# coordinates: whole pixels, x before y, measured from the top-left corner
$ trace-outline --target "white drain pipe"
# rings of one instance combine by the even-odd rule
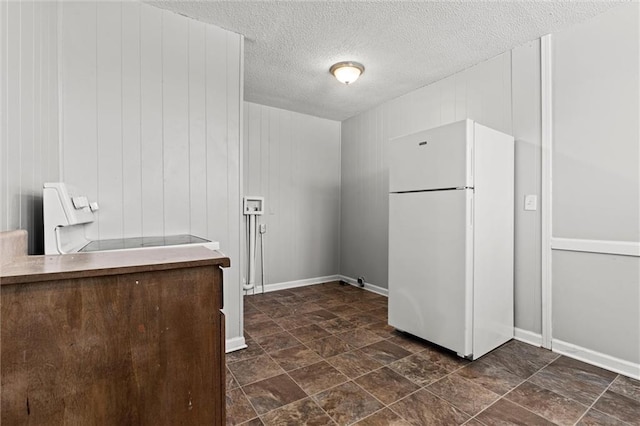
[[[249,249],[248,270],[248,278],[247,283],[243,284],[243,290],[249,290],[254,289],[255,285],[255,263],[256,259],[255,255],[256,249],[256,215],[251,214],[247,216],[249,221],[248,228]]]
[[[243,210],[244,215],[248,216],[248,229],[247,233],[248,239],[248,278],[245,284],[242,286],[245,291],[254,289],[255,285],[255,274],[256,252],[256,238],[257,240],[256,228],[257,216],[263,214],[264,210],[264,197],[257,197],[245,196],[243,200],[244,207]]]
[[[260,224],[259,228],[261,243],[261,263],[262,269],[261,267],[262,276],[261,278],[262,294],[264,294],[265,288],[265,267],[266,269],[265,262],[266,261],[265,256],[264,235],[266,232],[266,224]]]

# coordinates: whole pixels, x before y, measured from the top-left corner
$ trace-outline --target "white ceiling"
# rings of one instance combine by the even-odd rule
[[[149,3],[245,35],[245,100],[335,120],[343,120],[382,103],[469,67],[547,33],[553,33],[594,16],[621,2],[615,1],[426,1],[419,2],[387,1],[195,1],[166,0]],[[334,62],[352,60],[364,64],[366,69],[360,80],[350,86],[341,85],[329,73],[329,68]]]

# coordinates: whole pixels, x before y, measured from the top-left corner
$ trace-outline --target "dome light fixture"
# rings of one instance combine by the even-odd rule
[[[339,62],[331,66],[330,71],[334,76],[337,80],[346,85],[348,85],[356,81],[364,71],[364,66],[360,63],[349,61],[342,61],[344,62]]]

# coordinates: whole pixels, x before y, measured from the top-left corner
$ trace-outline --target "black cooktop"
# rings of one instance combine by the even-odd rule
[[[91,242],[78,251],[83,252],[90,252],[127,249],[145,248],[167,246],[206,243],[211,241],[191,235],[174,235],[176,236],[144,237],[139,237],[116,239],[96,240]]]

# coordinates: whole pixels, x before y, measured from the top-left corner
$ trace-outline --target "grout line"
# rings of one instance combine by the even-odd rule
[[[524,383],[529,381],[529,380],[543,370],[559,358],[562,355],[559,355],[550,361],[542,367],[504,394],[500,398],[480,412],[476,414],[476,416],[490,407],[499,401],[499,400],[504,399],[511,403],[520,407],[546,420],[551,421],[551,420],[544,416],[540,414],[536,413],[530,409],[516,402],[509,399],[507,396]],[[560,394],[551,389],[532,383],[537,386],[541,387],[541,388],[577,403],[581,405],[586,406],[580,402],[573,399]],[[581,418],[589,411],[589,407],[587,409],[580,418]]]
[[[301,297],[302,301],[299,303],[285,304],[280,302],[277,297],[271,297],[261,298],[261,302],[266,302],[264,309],[260,309],[261,303],[255,305],[252,300],[253,296],[246,296],[245,301],[255,309],[255,311],[266,316],[273,322],[279,326],[282,330],[266,334],[259,337],[265,337],[280,333],[286,333],[290,336],[293,336],[296,341],[307,350],[318,353],[308,345],[312,342],[330,337],[337,337],[344,341],[340,336],[345,333],[361,330],[375,334],[380,340],[364,345],[352,348],[348,350],[327,358],[321,356],[321,360],[289,371],[284,370],[280,367],[289,378],[299,386],[300,384],[291,377],[290,373],[310,366],[322,362],[324,362],[339,372],[347,380],[313,394],[310,394],[303,390],[307,398],[315,402],[314,396],[326,391],[333,389],[346,383],[352,382],[370,396],[381,403],[385,407],[374,412],[363,418],[368,418],[378,413],[387,408],[392,412],[402,418],[404,417],[390,408],[390,406],[411,396],[423,389],[454,407],[470,417],[467,422],[476,417],[494,405],[502,399],[504,399],[544,419],[545,417],[509,399],[507,396],[524,383],[528,381],[558,359],[560,355],[556,356],[535,372],[502,395],[497,394],[489,389],[486,389],[499,397],[495,401],[473,416],[464,410],[460,409],[457,405],[434,393],[428,386],[436,382],[447,378],[463,369],[468,367],[471,363],[463,364],[449,371],[443,376],[426,384],[422,385],[411,380],[402,374],[394,370],[391,365],[397,361],[411,356],[425,353],[428,349],[426,348],[414,352],[401,345],[397,345],[410,352],[407,356],[380,366],[369,371],[352,378],[341,371],[330,360],[346,353],[360,351],[365,347],[379,342],[386,341],[395,344],[392,339],[397,336],[393,334],[383,335],[374,332],[368,328],[371,325],[384,322],[384,319],[376,317],[376,321],[359,324],[354,327],[346,329],[337,329],[330,331],[324,328],[322,324],[341,319],[349,321],[358,315],[367,314],[367,310],[361,310],[362,306],[356,307],[357,312],[351,312],[349,311],[337,313],[331,309],[351,304],[343,300],[336,300],[334,304],[331,300],[334,295],[347,294],[355,294],[349,291],[345,291],[341,288],[332,288],[330,293],[325,290],[316,290],[314,287],[314,291],[306,291],[297,295],[295,289],[286,289],[296,296]],[[389,404],[385,404],[368,391],[358,384],[356,380],[364,376],[382,369],[386,367],[413,383],[420,386],[416,391],[412,392],[397,400]],[[312,322],[312,325],[316,325],[328,332],[328,336],[315,338],[304,342],[292,334],[292,331],[304,327],[304,325],[287,329],[281,327],[278,320],[289,317],[304,316],[307,312],[296,312],[297,307],[303,305],[316,302],[314,299],[321,299],[318,308],[328,311],[337,316],[334,318]],[[273,303],[281,304],[284,307],[291,309],[294,313],[280,317],[271,317],[268,313]],[[617,376],[609,384],[606,389],[602,392],[586,410],[578,420],[582,419],[609,388],[619,376]],[[255,343],[275,364],[279,365],[270,355],[276,351],[267,352],[264,347],[256,341]],[[378,300],[372,299],[371,302],[373,306],[385,307],[385,303],[379,303]],[[289,346],[278,349],[277,351],[288,349],[293,346]],[[367,358],[377,362],[375,359],[365,353]],[[298,400],[286,405],[277,408],[282,408],[299,401]],[[473,383],[474,382],[463,377],[463,380]],[[540,386],[547,390],[555,393],[553,390]],[[253,359],[261,355],[256,355],[256,357],[247,358],[247,360]],[[567,399],[580,403],[571,398]],[[508,343],[504,346],[512,344]],[[355,422],[363,420],[359,419]]]
[[[507,398],[507,396],[511,393],[517,388],[529,380],[529,378],[533,376],[533,375],[528,378],[524,380],[505,393],[492,404],[488,407],[486,407],[484,411],[499,401],[503,399],[528,411],[546,420],[547,420],[551,421],[545,417],[538,414],[534,412],[530,409],[518,403]],[[554,423],[556,422],[551,422]]]
[[[244,386],[240,386],[239,388],[242,393],[247,401],[253,409],[256,414],[257,417],[259,417],[258,411],[257,411],[255,406],[254,405],[251,400],[246,393],[244,389]],[[256,417],[252,417],[244,422],[245,423],[251,420]]]
[[[325,306],[317,305],[322,309],[330,312],[336,315],[336,318],[313,322],[313,325],[316,325],[328,332],[330,334],[324,337],[320,337],[303,342],[298,338],[293,335],[292,331],[306,326],[295,327],[288,329],[282,329],[281,331],[271,332],[260,337],[266,337],[281,333],[286,333],[290,336],[293,336],[296,341],[307,349],[317,353],[317,352],[310,347],[309,343],[330,337],[338,337],[342,334],[352,332],[356,330],[363,330],[374,334],[380,340],[351,349],[327,358],[321,356],[321,360],[315,363],[325,362],[344,376],[347,380],[331,387],[312,394],[310,394],[303,390],[304,392],[310,400],[315,401],[314,396],[326,391],[333,389],[346,383],[352,382],[370,396],[383,405],[383,408],[374,412],[363,418],[363,419],[369,417],[387,408],[401,418],[405,418],[391,409],[390,406],[424,389],[437,398],[452,406],[469,416],[467,422],[475,417],[443,398],[426,388],[434,383],[452,375],[467,367],[470,363],[463,364],[449,371],[449,370],[441,366],[440,366],[443,370],[447,370],[446,374],[436,380],[433,380],[424,385],[417,383],[394,370],[391,365],[399,360],[423,353],[427,351],[427,348],[423,348],[415,352],[402,345],[397,345],[392,339],[399,336],[394,334],[390,334],[383,336],[368,329],[368,327],[379,322],[384,322],[384,319],[380,318],[376,318],[376,321],[359,324],[354,327],[346,329],[338,329],[331,331],[325,329],[321,324],[326,323],[339,319],[343,319],[350,320],[349,316],[362,315],[362,312],[368,312],[366,311],[350,312],[344,316],[346,314],[337,314],[331,310],[332,308],[348,304],[350,302],[335,303],[325,302]],[[406,356],[388,363],[364,373],[356,377],[352,378],[341,372],[330,360],[343,354],[351,352],[359,351],[363,348],[372,344],[378,343],[383,341],[388,341],[388,342],[396,345],[409,352]],[[399,399],[388,404],[385,404],[368,391],[355,382],[359,378],[385,368],[387,367],[412,383],[419,386],[419,388]],[[298,315],[304,316],[305,312],[295,312],[292,314],[277,318],[269,316],[267,313],[270,309],[260,309],[259,305],[253,304],[251,300],[252,296],[248,296],[246,300],[258,313],[266,316],[273,322],[282,328],[279,323],[278,320],[282,318],[291,317]],[[320,291],[318,292],[310,292],[302,297],[306,300],[300,304],[313,303],[312,298],[326,296],[325,291]],[[295,383],[299,386],[299,383],[291,377],[290,373],[315,364],[313,363],[288,371],[282,369],[287,376]],[[279,365],[270,355],[276,351],[268,353],[262,345],[255,341],[258,346],[264,353],[260,355],[266,354],[274,363]],[[263,298],[264,302],[279,303],[278,298]],[[295,311],[297,303],[282,305],[289,308]],[[485,409],[491,406],[501,399],[507,394],[501,396],[491,391],[493,393],[499,398],[488,406]],[[379,304],[377,300],[372,300],[373,303],[381,308],[386,306],[383,304]],[[306,398],[301,398],[301,399],[282,406],[277,408],[278,409],[282,408]],[[373,358],[365,353],[364,355],[369,359],[378,362]],[[289,346],[276,350],[278,351],[287,349],[293,346]],[[247,358],[247,360],[256,358],[255,357]],[[357,419],[355,422],[361,421],[362,419]],[[472,382],[464,378],[462,380]],[[547,364],[547,365],[554,361],[556,358]],[[249,383],[244,386],[250,385],[252,383]],[[517,386],[526,381],[526,379]],[[346,294],[350,292],[342,292]],[[485,410],[481,410],[478,414]],[[323,412],[327,413],[324,409]]]
[[[421,387],[415,391],[410,393],[399,399],[388,405],[387,408],[397,415],[401,418],[408,421],[406,418],[399,413],[394,410],[391,406],[397,404],[397,403],[406,399],[424,389],[425,388]]]
[[[321,408],[334,423],[335,425],[335,420],[316,402],[313,396],[326,391],[342,385],[349,382],[353,382],[357,386],[365,392],[381,403],[386,408],[386,404],[376,398],[364,389],[358,385],[355,381],[345,374],[343,373],[330,363],[327,358],[325,358],[320,355],[322,359],[316,363],[324,362],[332,368],[339,372],[343,376],[347,379],[347,380],[329,388],[319,391],[314,394],[310,394],[302,388],[302,386],[288,373],[304,368],[309,366],[303,366],[293,370],[289,371],[284,370],[271,356],[271,354],[267,353],[263,346],[256,341],[256,343],[273,362],[279,366],[290,379],[300,387],[307,396],[304,399],[308,398]],[[316,351],[309,347],[306,343],[313,341],[322,339],[330,336],[327,336],[317,339],[313,339],[307,342],[303,342],[299,340],[293,336],[296,340],[300,342],[304,347],[316,353]],[[268,411],[270,412],[294,403],[302,399],[294,401],[289,404],[286,404],[273,410]],[[327,320],[317,322],[320,323],[336,319],[334,318]],[[259,312],[264,313],[264,311],[254,306]],[[339,333],[333,333],[329,332],[331,336],[334,336]],[[287,330],[283,330],[290,335],[293,335]],[[264,335],[267,336],[272,335],[278,333],[272,333],[274,334]],[[356,350],[361,348],[355,348],[351,350]],[[338,315],[337,318],[344,318]],[[366,324],[361,326],[363,327],[369,324]],[[270,317],[272,321],[276,321]],[[384,367],[384,365],[379,368],[380,369]],[[349,352],[350,351],[346,351],[342,353]],[[261,379],[266,381],[268,379]],[[356,422],[361,420],[359,418]],[[334,356],[340,355],[339,353]],[[282,348],[283,350],[288,348]],[[248,359],[254,359],[254,357]],[[315,365],[313,363],[309,365]],[[367,346],[366,344],[362,347]],[[268,412],[263,414],[267,414]],[[249,385],[250,383],[246,384]],[[269,314],[264,314],[267,315]],[[360,327],[355,327],[358,328]],[[264,336],[259,336],[262,337]],[[367,374],[369,373],[364,373]],[[251,382],[254,383],[256,382]],[[244,389],[243,392],[244,394]],[[254,409],[255,411],[255,406]]]
[[[336,425],[337,423],[329,413],[313,398],[312,398],[312,394],[310,394],[305,390],[302,388],[301,384],[296,381],[289,373],[291,372],[289,371],[285,371],[285,373],[289,378],[291,380],[305,393],[306,397],[307,398],[301,398],[304,399],[308,398],[309,399],[317,405]],[[315,395],[324,391],[320,391],[313,395]],[[304,368],[309,366],[304,366],[306,367],[301,367],[299,368]],[[273,358],[269,357],[274,361]],[[297,370],[298,369],[294,369],[293,371]],[[309,365],[314,365],[313,363]],[[305,347],[307,346],[303,344]],[[339,384],[340,385],[335,385],[337,386],[341,385]],[[318,364],[320,362],[319,360]],[[347,382],[342,382],[345,383]]]
[[[510,402],[522,407],[522,408],[535,414],[547,420],[545,417],[541,416],[526,408],[506,398],[506,396],[518,387],[524,383],[528,381],[542,370],[559,358],[559,356],[549,362],[532,374],[505,393],[499,396],[499,398],[491,404],[486,407],[477,413],[472,418],[476,418],[480,414],[488,409],[502,399],[505,399]],[[550,389],[543,388],[550,391]]]
[[[372,417],[377,414],[382,412],[386,409],[388,409],[388,406],[385,405],[384,407],[368,415],[367,416],[353,422],[352,424],[359,422]]]
[[[452,402],[447,400],[426,387],[422,388],[428,392],[432,394],[432,395],[448,404],[457,409],[468,416],[470,418],[466,420],[465,423],[474,418],[475,416],[462,409]],[[502,399],[500,397],[495,401],[490,405],[492,405],[500,399]]]
[[[593,409],[600,412],[601,411],[594,408],[595,405],[598,401],[609,389],[613,384],[620,376],[620,374],[617,374],[616,376],[609,384],[598,396],[577,421],[576,423],[580,421],[589,411]],[[620,419],[614,415],[607,413],[602,413],[608,416],[612,417],[626,424],[628,424],[628,423]]]
[[[381,404],[384,407],[377,411],[383,410],[384,408],[388,408],[388,404],[385,403],[367,390],[365,389],[357,383],[356,384],[355,379],[350,380],[359,388],[367,394],[373,398]],[[355,423],[359,421],[363,419],[362,418],[352,422]],[[374,414],[373,412],[371,415]]]
[[[474,418],[479,414],[504,397],[504,395],[501,395],[481,385],[477,384],[470,380],[464,377],[459,376],[463,381],[480,386],[485,390],[497,396],[496,400],[491,403],[474,415],[466,411],[451,401],[449,401],[427,388],[433,384],[442,380],[454,374],[458,371],[466,366],[466,365],[453,371],[443,377],[428,384],[423,387],[423,388],[461,411],[466,414],[470,416],[469,418],[465,423]]]

